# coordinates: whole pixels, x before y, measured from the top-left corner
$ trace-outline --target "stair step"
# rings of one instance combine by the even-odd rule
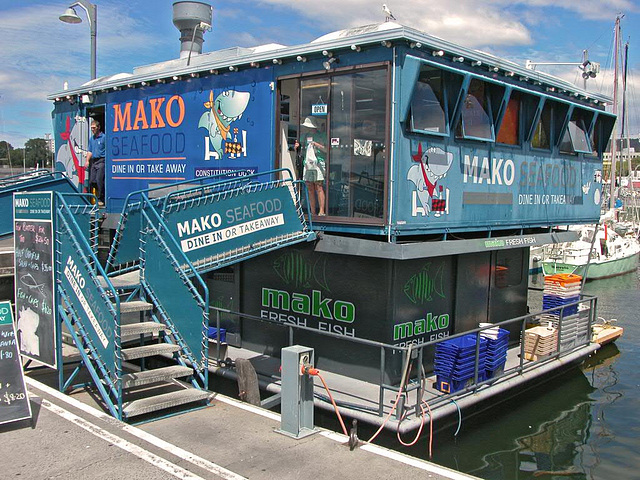
[[[163,354],[168,354],[176,352],[180,350],[180,346],[164,343],[159,344],[155,344],[142,346],[123,349],[121,351],[123,360],[129,360]]]
[[[135,387],[163,381],[168,381],[193,374],[193,369],[185,366],[177,365],[166,367],[126,374],[122,376],[122,382],[123,388],[130,387]]]
[[[144,301],[136,300],[137,301],[120,302],[120,310],[121,314],[124,313],[129,313],[147,311],[153,310],[153,304]]]
[[[135,270],[118,276],[108,277],[115,289],[116,288],[131,288],[140,285],[140,270]],[[100,276],[99,279],[100,284],[103,288],[107,286],[104,277]]]
[[[189,403],[200,401],[208,399],[211,393],[207,391],[200,390],[193,388],[188,388],[183,390],[149,397],[124,403],[123,406],[123,415],[127,418],[144,414]]]
[[[150,333],[154,334],[166,329],[166,325],[156,322],[150,321],[148,322],[143,322],[127,324],[121,326],[121,336],[126,336],[137,335],[141,334]]]

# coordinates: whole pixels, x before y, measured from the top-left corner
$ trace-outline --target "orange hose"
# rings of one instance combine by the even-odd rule
[[[310,369],[309,371],[310,375],[316,375],[321,381],[333,405],[340,424],[344,434],[348,438],[349,434],[344,423],[341,415],[335,402],[330,390],[327,385],[324,379],[320,373],[317,369]],[[313,374],[310,370],[314,370]]]
[[[429,412],[430,418],[430,422],[429,443],[429,457],[432,458],[432,453],[433,433],[433,429],[432,412],[430,407],[428,403],[424,401],[423,402],[426,406]]]
[[[399,390],[394,403],[389,413],[379,428],[367,442],[370,443],[378,436],[383,429],[386,424],[397,407],[400,397],[408,382],[408,373],[410,370],[410,365],[411,363],[410,358],[412,347],[414,345],[410,345],[408,350],[407,357],[407,362],[404,369],[403,376]]]
[[[400,432],[399,428],[402,421],[406,415],[403,414],[403,417],[401,418],[396,431],[396,435],[399,442],[404,446],[410,447],[416,444],[420,437],[424,424],[426,413],[423,407],[421,401],[420,406],[422,413],[422,421],[419,428],[415,438],[409,443],[405,443],[400,436]]]

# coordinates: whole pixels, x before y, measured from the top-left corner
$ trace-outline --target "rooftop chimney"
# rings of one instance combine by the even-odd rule
[[[202,2],[192,1],[178,1],[173,4],[173,23],[180,31],[181,35],[180,39],[181,43],[180,58],[185,58],[202,53],[202,46],[204,41],[203,36],[204,31],[211,28],[212,22],[212,7],[208,4]]]

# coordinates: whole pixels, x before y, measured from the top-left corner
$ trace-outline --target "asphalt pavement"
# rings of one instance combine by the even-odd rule
[[[95,398],[89,391],[80,390],[70,395],[64,395],[44,383],[53,376],[45,372],[29,374],[27,381],[33,412],[32,420],[0,425],[0,437],[4,467],[0,478],[53,479],[230,479],[332,479],[446,479],[465,480],[473,477],[375,445],[364,443],[351,452],[345,436],[321,429],[316,434],[297,440],[276,432],[280,425],[279,415],[217,394],[208,407],[141,425],[137,427],[120,422],[99,409]]]

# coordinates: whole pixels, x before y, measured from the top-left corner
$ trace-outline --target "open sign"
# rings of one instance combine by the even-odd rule
[[[328,105],[326,104],[314,104],[312,105],[311,114],[314,116],[326,116],[328,112]]]

